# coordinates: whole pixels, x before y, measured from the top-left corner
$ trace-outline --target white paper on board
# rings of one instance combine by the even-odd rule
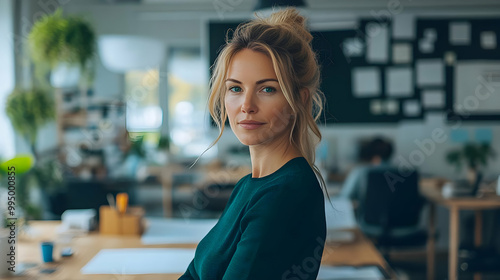
[[[394,115],[399,113],[399,102],[398,100],[394,100],[390,99],[385,101],[385,111],[387,115]]]
[[[403,114],[408,117],[414,117],[419,116],[421,112],[421,108],[420,104],[418,100],[405,100],[403,104]]]
[[[81,270],[81,274],[113,274],[117,275],[136,274],[157,274],[180,273],[184,273],[195,255],[195,249],[151,248],[130,248],[125,249],[103,249],[90,260]]]
[[[471,30],[470,23],[468,22],[450,22],[449,30],[450,30],[449,34],[449,38],[450,44],[455,45],[468,45],[470,44]]]
[[[415,36],[415,16],[412,14],[398,14],[393,16],[392,29],[392,34],[393,38],[398,39],[413,39]]]
[[[483,31],[485,32],[481,32],[480,37],[481,47],[484,49],[496,49],[497,45],[496,40],[496,33],[493,31]]]
[[[390,67],[386,69],[386,87],[387,95],[393,97],[409,97],[413,95],[413,70],[409,67],[403,67],[405,68],[397,67]]]
[[[387,25],[371,22],[366,25],[366,31],[365,29],[367,47],[366,60],[372,63],[385,63],[388,61],[389,41],[389,34]]]
[[[363,67],[359,68],[352,68],[352,83],[353,95],[358,98],[379,96],[381,91],[380,79],[380,72],[379,68],[375,67]]]
[[[426,29],[425,29],[423,34],[424,38],[425,38],[430,41],[435,42],[437,39],[437,33],[435,29],[433,28],[428,28]]]
[[[353,57],[358,57],[363,55],[364,51],[364,46],[360,38],[347,38],[343,43],[343,51],[346,56]]]
[[[381,115],[383,112],[383,105],[381,100],[371,100],[370,103],[370,113],[374,115]]]
[[[416,63],[416,72],[417,70],[416,77],[417,81],[416,82],[419,87],[432,86],[440,86],[444,85],[444,65],[442,59],[427,59],[423,60],[418,60]]]
[[[433,53],[434,51],[434,41],[431,40],[426,38],[423,38],[418,41],[419,49],[421,53]]]
[[[487,114],[500,114],[500,63],[496,61],[479,60],[457,61],[454,72],[454,87],[453,95],[455,113],[463,114],[472,114],[476,115]]]
[[[421,92],[422,96],[422,104],[424,108],[436,109],[440,109],[444,108],[445,104],[445,94],[443,90],[425,90]]]
[[[412,45],[408,43],[396,43],[394,44],[393,45],[393,62],[397,64],[410,63],[411,63],[412,59]]]

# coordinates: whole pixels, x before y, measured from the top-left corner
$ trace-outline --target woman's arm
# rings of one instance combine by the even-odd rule
[[[195,280],[195,279],[191,273],[190,270],[191,269],[195,270],[194,269],[194,258],[189,265],[186,271],[178,280]]]

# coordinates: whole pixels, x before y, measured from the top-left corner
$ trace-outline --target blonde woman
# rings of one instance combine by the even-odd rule
[[[221,133],[214,143],[221,137],[227,118],[233,131],[241,143],[249,147],[253,172],[242,178],[235,187],[227,205],[218,222],[198,245],[194,258],[181,279],[241,279],[316,279],[324,247],[326,232],[324,192],[324,181],[314,165],[315,148],[321,137],[316,121],[322,109],[322,94],[319,88],[320,72],[316,57],[311,47],[312,36],[305,26],[305,18],[293,8],[287,8],[264,18],[258,17],[252,21],[239,25],[219,55],[214,65],[209,103],[210,113],[218,125]]]

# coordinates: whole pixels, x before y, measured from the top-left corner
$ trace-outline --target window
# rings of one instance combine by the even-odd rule
[[[201,57],[199,48],[186,48],[174,47],[169,50],[167,69],[168,97],[168,114],[171,143],[171,151],[178,156],[190,158],[199,156],[210,144],[213,140],[208,134],[210,129],[209,124],[209,116],[207,108],[208,88],[207,67]],[[216,154],[215,146],[206,153],[204,157],[210,157]]]

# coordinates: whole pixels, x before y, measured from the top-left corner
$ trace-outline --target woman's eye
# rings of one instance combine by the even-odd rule
[[[233,92],[241,92],[241,88],[237,86],[232,86],[234,87],[230,87],[229,90]],[[233,91],[233,89],[237,89],[239,91]]]
[[[271,87],[266,87],[262,90],[266,93],[273,93],[277,90],[275,88]]]

